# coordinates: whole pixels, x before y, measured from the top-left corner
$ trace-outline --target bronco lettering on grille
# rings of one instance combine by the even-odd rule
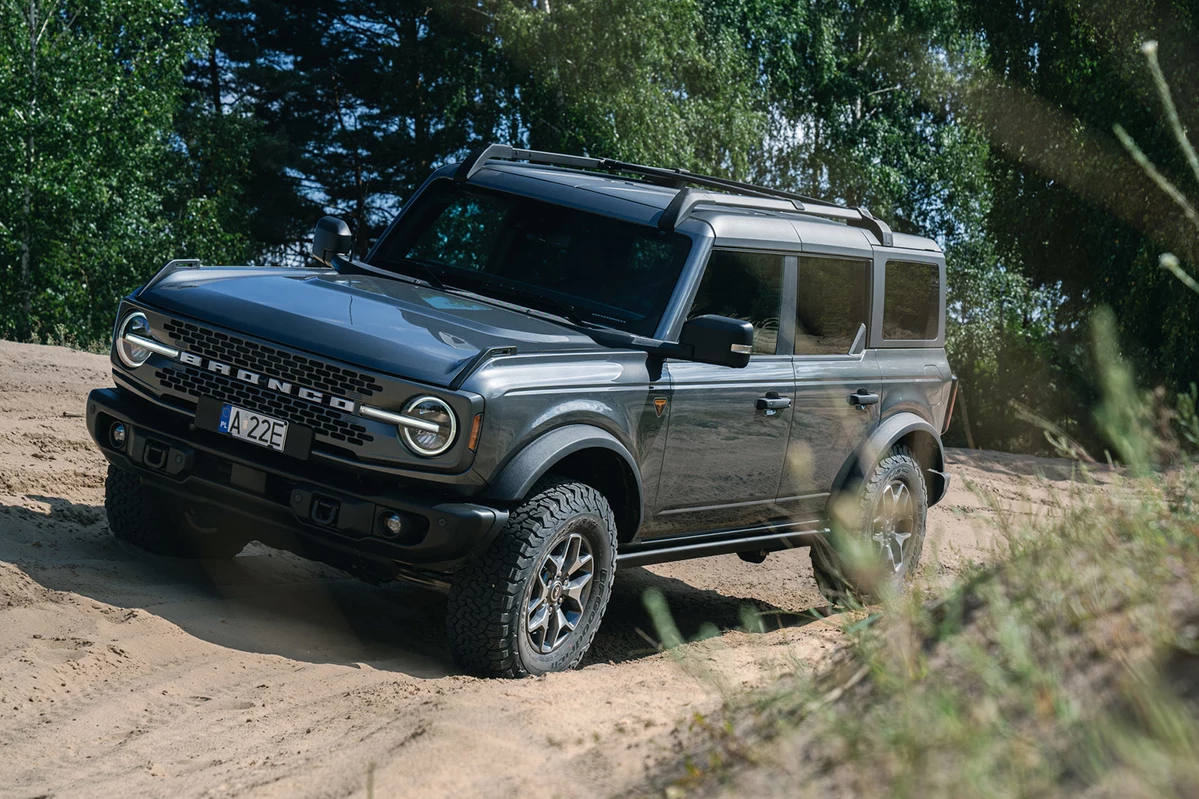
[[[265,386],[268,390],[296,397],[318,405],[323,405],[353,414],[356,410],[356,403],[348,399],[302,387],[295,386],[290,382],[283,381],[270,377],[265,377]],[[184,364],[216,373],[255,386],[262,387],[264,379],[263,375],[229,365],[214,359],[207,359],[181,350],[177,360]]]

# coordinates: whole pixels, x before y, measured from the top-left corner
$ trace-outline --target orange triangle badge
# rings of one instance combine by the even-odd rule
[[[656,397],[653,401],[657,416],[660,417],[662,416],[667,404],[667,399],[663,397]]]

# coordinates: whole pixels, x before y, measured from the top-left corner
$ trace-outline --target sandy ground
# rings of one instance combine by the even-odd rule
[[[686,747],[694,717],[719,709],[726,694],[751,688],[796,665],[815,667],[841,643],[844,616],[815,621],[810,611],[824,606],[815,589],[806,550],[776,554],[757,567],[730,556],[623,571],[592,654],[579,671],[520,681],[483,681],[455,672],[444,641],[444,599],[433,593],[402,585],[372,587],[333,570],[254,543],[230,563],[189,563],[146,555],[116,542],[106,530],[103,509],[104,461],[91,446],[81,413],[88,388],[112,384],[106,357],[63,349],[0,342],[0,797],[322,797],[365,796],[372,780],[375,796],[596,796],[635,788],[650,767]],[[951,452],[953,491],[930,515],[929,579],[948,580],[968,562],[994,558],[996,508],[967,488],[970,483],[990,493],[1007,518],[1052,513],[1072,471],[1066,462],[990,453]],[[684,634],[695,637],[704,623],[716,624],[720,636],[684,647],[684,658],[656,652],[641,596],[651,586],[664,593]],[[766,633],[739,632],[746,606],[764,614]]]

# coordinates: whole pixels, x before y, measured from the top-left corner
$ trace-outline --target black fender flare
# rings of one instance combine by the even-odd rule
[[[897,443],[915,433],[922,442],[932,441],[932,446],[916,452],[922,463],[926,463],[925,474],[928,491],[928,503],[930,507],[940,501],[948,491],[949,475],[945,473],[945,457],[940,435],[934,426],[920,416],[910,412],[901,412],[883,420],[845,463],[837,476],[834,486],[834,494],[865,477],[865,473],[888,451]]]
[[[502,467],[482,495],[488,499],[511,503],[523,499],[537,482],[557,464],[572,454],[588,449],[603,449],[613,452],[623,460],[633,478],[636,496],[630,508],[634,515],[632,529],[636,530],[644,516],[644,492],[640,471],[633,456],[625,445],[607,430],[588,424],[568,424],[542,434],[524,447]]]

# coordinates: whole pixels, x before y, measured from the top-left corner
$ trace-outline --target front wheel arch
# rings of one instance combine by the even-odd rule
[[[507,503],[523,501],[541,479],[550,474],[578,481],[591,486],[604,495],[614,512],[620,541],[625,542],[634,537],[644,517],[644,492],[639,470],[631,453],[614,435],[598,427],[584,424],[572,424],[557,428],[540,436],[522,449],[496,475],[483,495],[487,499]]]

